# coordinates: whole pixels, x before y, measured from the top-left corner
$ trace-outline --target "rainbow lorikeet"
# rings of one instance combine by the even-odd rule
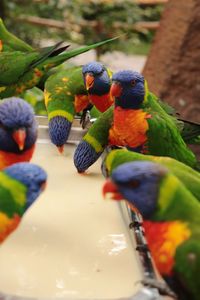
[[[109,93],[111,81],[111,73],[103,64],[96,62],[92,62],[82,66],[76,67],[61,71],[49,77],[45,84],[45,102],[48,114],[49,124],[49,132],[52,143],[56,145],[61,152],[62,152],[63,147],[67,140],[75,114],[84,111],[91,104],[97,108],[99,112],[104,112],[113,103]]]
[[[4,24],[2,19],[0,17],[0,51],[19,51],[26,52],[33,51],[33,48],[25,42],[14,35],[8,31]]]
[[[20,98],[13,97],[2,100],[0,103],[0,165],[0,169],[15,163],[17,162],[28,161],[30,160],[33,154],[37,137],[37,124],[32,107],[26,102]]]
[[[110,95],[110,90],[112,73],[109,68],[107,68],[102,64],[98,62],[92,62],[87,64],[82,67],[82,71],[84,83],[84,85],[87,91],[89,96],[89,100],[100,112],[104,112],[105,111],[113,104],[113,99]]]
[[[113,81],[110,92],[114,98],[115,104],[104,113],[99,118],[93,125],[78,146],[75,152],[74,161],[75,165],[79,172],[84,172],[102,153],[106,145],[126,147],[133,151],[160,156],[168,156],[176,159],[192,167],[198,168],[198,163],[194,154],[186,145],[177,124],[179,123],[176,118],[168,114],[159,104],[148,90],[146,81],[140,73],[131,71],[122,71],[113,75],[112,80]],[[190,136],[187,133],[187,142]]]
[[[20,51],[4,52],[0,52],[0,98],[4,98],[20,94],[26,90],[31,88],[37,85],[45,74],[52,68],[57,66],[69,59],[80,54],[105,44],[112,41],[117,38],[113,38],[97,43],[87,46],[82,47],[78,49],[71,50],[61,54],[68,46],[59,48],[60,43],[57,44],[51,47],[47,47],[42,50],[42,52],[34,51],[25,53]]]
[[[111,178],[104,186],[103,190],[104,194],[110,193],[112,199],[120,201],[124,198],[134,213],[136,209],[140,212],[143,218],[143,225],[149,248],[154,259],[157,269],[178,296],[178,299],[183,300],[189,299],[198,300],[200,293],[200,276],[199,278],[200,267],[200,203],[181,182],[178,178],[171,173],[167,168],[162,165],[148,161],[133,161],[135,162],[126,163],[117,167],[111,174]]]
[[[151,96],[152,100],[152,102],[154,102],[158,103],[161,107],[171,118],[175,123],[183,139],[186,144],[196,145],[200,145],[200,123],[194,122],[183,118],[176,112],[174,108],[165,102],[162,101],[158,98],[152,93],[148,91],[147,83],[146,85],[147,93]]]
[[[161,164],[169,169],[171,173],[173,173],[200,202],[200,173],[196,171],[190,167],[174,159],[169,157],[165,157],[146,155],[139,153],[127,150],[128,149],[118,149],[113,151],[109,152],[104,161],[102,165],[102,168],[106,176],[111,174],[115,168],[122,164],[129,162],[138,161],[150,161]]]
[[[4,98],[19,94],[27,89],[31,88],[36,85],[47,70],[48,70],[51,59],[52,63],[57,57],[58,59],[58,54],[65,50],[69,46],[63,47],[59,47],[62,42],[52,46],[44,48],[38,51],[34,50],[30,52],[14,51],[10,51],[0,52],[0,98]]]
[[[0,244],[4,241],[11,232],[14,231],[19,224],[24,214],[27,210],[34,202],[40,194],[44,189],[47,178],[47,174],[43,169],[36,165],[29,163],[18,163],[4,169],[3,171],[0,171]]]

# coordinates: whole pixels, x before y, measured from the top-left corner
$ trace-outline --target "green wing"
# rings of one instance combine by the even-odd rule
[[[2,49],[1,52],[7,52],[20,51],[18,50],[13,49],[8,45],[4,43],[4,45],[2,41],[2,40],[0,40],[2,45]]]
[[[192,122],[188,120],[181,118],[181,117],[172,106],[171,106],[165,102],[164,102],[158,98],[152,93],[149,93],[154,100],[154,101],[158,101],[157,102],[160,106],[171,118],[175,123],[185,143],[189,144],[193,144],[200,145],[200,124],[198,123]]]
[[[49,77],[45,84],[45,102],[47,110],[49,120],[54,117],[60,115],[65,116],[68,121],[72,122],[75,111],[74,103],[75,95],[79,94],[86,95],[87,93],[85,89],[82,74],[82,67],[75,67],[67,70],[63,70]]]
[[[161,99],[157,98],[157,100],[159,104],[166,113],[170,115],[176,115],[176,111],[175,108],[174,108],[167,103],[162,101]],[[153,93],[152,95],[156,98],[156,97]]]
[[[30,53],[26,53],[26,56],[24,53],[17,51],[13,51],[15,52],[4,52],[0,53],[0,86],[9,85],[17,82],[24,73],[28,71],[31,64],[31,63],[37,59],[39,55],[35,52]]]
[[[93,49],[97,48],[106,44],[112,42],[117,39],[118,39],[118,37],[114,37],[116,38],[109,39],[96,43],[89,45],[84,46],[77,49],[74,49],[62,54],[58,56],[49,58],[44,65],[44,67],[47,71],[50,68],[57,66],[62,63],[66,61],[71,58],[86,52]]]
[[[14,180],[7,175],[2,172],[0,172],[0,212],[4,212],[7,216],[11,218],[14,214],[23,215],[26,201],[26,187],[20,183],[15,180]]]
[[[4,24],[2,19],[0,17],[0,40],[2,41],[3,45],[3,51],[21,51],[26,52],[33,51],[33,48],[29,45],[11,33],[7,30]],[[4,49],[4,44],[5,46],[6,49]]]
[[[83,138],[83,140],[87,141],[95,150],[98,154],[98,152],[102,152],[105,147],[108,143],[109,133],[109,129],[111,128],[113,120],[113,111],[114,107],[112,105],[108,110],[101,114],[97,120],[95,122],[89,129],[87,133]]]
[[[94,105],[90,111],[91,118],[97,118],[102,114]]]
[[[37,51],[26,53],[18,51],[8,52],[4,52],[0,53],[0,85],[4,86],[5,85],[10,85],[18,82],[23,75],[31,70],[32,70],[40,64],[44,62],[47,58],[48,57],[52,55],[56,55],[57,51],[59,51],[58,47],[61,43],[58,43],[54,45],[53,46],[41,49],[40,52],[35,52]]]
[[[175,124],[180,132],[182,131],[184,127],[184,123],[180,120],[177,119],[178,115],[176,112],[175,108],[169,105],[168,103],[164,102],[155,95],[153,93],[149,92],[148,95],[148,99],[150,99],[151,103],[158,104],[153,108],[157,110],[155,111],[161,112],[159,111],[164,111],[170,118]]]
[[[20,94],[26,90],[36,86],[49,70],[61,64],[71,58],[95,48],[96,48],[105,44],[113,41],[118,38],[114,38],[106,40],[90,45],[84,46],[77,49],[74,49],[65,53],[58,55],[56,55],[60,53],[59,49],[55,49],[54,54],[51,50],[48,58],[47,53],[43,54],[35,59],[31,64],[30,68],[23,73],[17,81],[16,80],[17,76],[13,75],[14,77],[14,83],[12,82],[5,86],[3,85],[4,80],[0,81],[0,98],[4,98]],[[61,48],[63,51],[66,47]],[[54,46],[57,48],[58,44]],[[22,67],[20,67],[21,72]],[[0,64],[1,66],[1,61]],[[6,81],[7,83],[7,78]]]
[[[191,122],[187,120],[182,120],[181,118],[181,120],[184,124],[183,130],[182,130],[181,134],[185,142],[189,144],[195,144],[200,145],[200,125],[199,123]]]
[[[150,94],[148,98],[148,103],[144,109],[147,112],[152,116],[148,119],[149,129],[147,133],[148,141],[147,143],[148,153],[152,155],[161,156],[168,156],[176,159],[192,167],[195,167],[197,162],[195,156],[191,150],[187,147],[180,134],[177,128],[175,123],[158,104],[152,98]]]
[[[200,233],[198,228],[198,232],[192,236],[193,237],[183,243],[177,248],[175,256],[175,264],[174,269],[176,276],[183,286],[190,294],[189,298],[186,299],[190,299],[197,300],[199,299],[200,291],[200,278],[199,274],[200,268]],[[199,226],[199,224],[194,224],[193,228],[194,232]]]

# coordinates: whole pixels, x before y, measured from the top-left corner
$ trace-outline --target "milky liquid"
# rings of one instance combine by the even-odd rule
[[[66,145],[64,155],[60,155],[55,147],[48,142],[37,144],[32,162],[39,164],[48,172],[48,184],[46,190],[25,215],[19,227],[0,247],[0,289],[2,293],[26,297],[33,297],[53,299],[58,298],[81,299],[114,298],[128,297],[135,294],[141,286],[137,283],[142,277],[137,255],[133,250],[133,246],[130,240],[127,228],[123,220],[118,204],[112,201],[104,201],[102,195],[102,186],[105,181],[100,171],[100,161],[91,167],[86,175],[78,174],[73,164],[74,145]]]

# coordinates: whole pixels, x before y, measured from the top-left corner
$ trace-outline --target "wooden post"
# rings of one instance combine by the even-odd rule
[[[200,0],[170,0],[166,5],[166,6],[149,55],[145,66],[143,72],[144,75],[148,81],[150,90],[160,97],[160,98],[173,105],[181,115],[194,121],[200,122]]]

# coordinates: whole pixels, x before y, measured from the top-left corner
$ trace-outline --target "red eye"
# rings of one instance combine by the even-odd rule
[[[140,185],[140,181],[138,180],[133,180],[128,183],[128,187],[133,188],[133,189],[139,187]]]
[[[135,86],[136,82],[137,81],[133,80],[131,82],[131,86]]]

